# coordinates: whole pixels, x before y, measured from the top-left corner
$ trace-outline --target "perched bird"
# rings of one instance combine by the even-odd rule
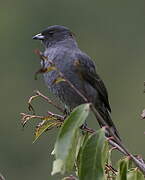
[[[94,63],[88,55],[83,52],[79,49],[75,38],[72,32],[66,27],[58,25],[54,25],[47,28],[40,33],[34,36],[33,39],[40,40],[45,48],[43,55],[53,62],[55,65],[68,81],[70,81],[73,85],[89,102],[93,103],[95,107],[107,124],[113,131],[115,135],[119,138],[119,134],[114,124],[111,119],[110,115],[111,111],[110,105],[109,103],[107,90],[103,82],[97,73],[95,67]],[[70,111],[77,106],[81,104],[85,103],[84,98],[77,93],[67,82],[63,81],[58,83],[54,83],[58,75],[57,69],[49,72],[44,73],[44,78],[45,82],[52,93],[56,95],[70,110]],[[47,68],[51,66],[50,61],[44,61],[44,67]],[[103,124],[99,123],[102,128]]]

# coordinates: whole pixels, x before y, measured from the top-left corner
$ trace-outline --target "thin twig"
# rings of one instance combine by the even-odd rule
[[[50,116],[58,118],[59,121],[63,122],[65,120],[65,116],[60,115],[55,113],[53,113],[49,111],[46,113]]]
[[[66,111],[64,109],[54,102],[47,97],[45,96],[41,93],[39,92],[41,91],[36,90],[36,95],[40,96],[41,97],[45,100],[50,104],[52,105],[56,108],[61,112],[63,113]]]
[[[29,120],[34,119],[44,119],[44,116],[35,115],[23,113],[20,113],[21,117],[22,115],[21,121],[23,128]]]
[[[19,114],[22,116],[21,121],[21,122],[23,126],[24,127],[29,120],[34,119],[40,119],[46,121],[47,119],[51,119],[54,120],[58,122],[59,120],[60,123],[64,122],[65,117],[57,114],[51,113],[53,112],[48,112],[48,116],[42,116],[29,114],[23,113]]]
[[[33,95],[35,96],[31,96],[28,101],[28,107],[29,111],[33,111],[33,114],[35,114],[35,111],[32,105],[31,104],[32,100],[38,97],[40,95]]]
[[[109,170],[110,171],[115,175],[117,174],[115,173],[119,172],[110,165],[106,164],[105,166],[107,167],[107,172]]]

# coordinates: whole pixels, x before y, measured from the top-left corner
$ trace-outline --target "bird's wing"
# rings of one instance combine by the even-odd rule
[[[91,84],[94,89],[96,89],[100,96],[100,98],[110,113],[111,111],[110,105],[109,103],[107,90],[103,82],[97,73],[96,74],[95,66],[92,60],[85,54],[78,54],[76,55],[77,57],[75,63],[77,70],[77,72],[78,70],[80,74],[81,72],[82,77]]]

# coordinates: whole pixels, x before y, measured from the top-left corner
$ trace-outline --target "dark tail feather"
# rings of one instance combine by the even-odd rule
[[[98,108],[100,109],[96,108],[99,113],[105,121],[109,127],[110,128],[111,128],[114,133],[119,139],[120,141],[121,139],[119,135],[119,133],[112,120],[109,113],[105,107],[105,109],[103,108]],[[102,128],[103,125],[103,123],[102,125],[99,121],[99,124]]]

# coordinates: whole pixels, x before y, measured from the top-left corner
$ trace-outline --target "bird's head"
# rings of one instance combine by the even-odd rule
[[[74,37],[73,38],[73,34],[69,29],[69,28],[63,26],[57,25],[53,25],[55,26],[50,26],[42,31],[42,32],[34,36],[33,35],[33,39],[37,40],[41,40],[44,45],[45,46],[47,47],[53,45],[51,44],[56,44],[58,42],[63,41],[69,39],[73,39]]]

